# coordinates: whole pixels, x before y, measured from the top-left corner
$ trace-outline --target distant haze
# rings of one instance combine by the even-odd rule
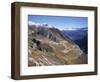
[[[31,25],[35,25],[33,24],[38,25],[48,25],[48,27],[54,27],[59,29],[60,30],[76,30],[81,28],[85,28],[88,27],[88,18],[86,17],[77,17],[63,16],[48,16],[44,15],[46,16],[42,15],[29,15],[28,18],[28,24]]]

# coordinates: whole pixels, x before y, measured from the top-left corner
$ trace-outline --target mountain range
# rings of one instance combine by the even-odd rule
[[[88,42],[88,36],[87,31],[88,33],[87,27],[83,27],[85,28],[82,28],[74,30],[63,30],[61,31],[63,35],[70,37],[78,46],[79,44],[79,46],[87,55],[88,51],[87,53],[88,49],[87,51],[88,47],[88,44],[87,46]]]
[[[28,66],[41,66],[58,65],[62,65],[79,64],[86,64],[87,62],[87,56],[77,44],[68,36],[64,34],[58,29],[54,27],[50,28],[48,24],[38,25],[38,26],[34,24],[35,25],[28,25]]]

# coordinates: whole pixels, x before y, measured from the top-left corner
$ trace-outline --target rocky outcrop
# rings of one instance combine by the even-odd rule
[[[60,32],[61,31],[55,28],[48,28],[44,25],[42,25],[46,27],[42,27],[33,25],[34,26],[29,26],[28,29],[29,27],[28,34],[28,51],[29,49],[28,54],[28,66],[41,66],[56,65],[61,65],[76,64],[83,64],[87,63],[86,56],[83,52],[79,47],[79,46],[74,43],[69,37],[66,37]]]

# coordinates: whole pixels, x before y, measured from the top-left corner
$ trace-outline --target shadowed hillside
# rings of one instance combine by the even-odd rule
[[[87,38],[88,35],[87,30],[88,32],[87,27],[84,28],[82,28],[75,30],[65,30],[61,31],[63,35],[67,36],[65,37],[69,36],[78,46],[79,44],[79,46],[83,51],[83,52],[87,54],[88,52],[88,36]]]

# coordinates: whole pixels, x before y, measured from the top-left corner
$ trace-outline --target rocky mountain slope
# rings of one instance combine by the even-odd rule
[[[79,47],[79,46],[74,43],[69,37],[66,37],[60,32],[61,31],[53,27],[51,28],[49,28],[47,24],[39,26],[34,25],[28,26],[28,66],[42,66],[57,65],[61,65],[78,64],[85,64],[87,63],[87,59],[85,54],[83,52]]]

